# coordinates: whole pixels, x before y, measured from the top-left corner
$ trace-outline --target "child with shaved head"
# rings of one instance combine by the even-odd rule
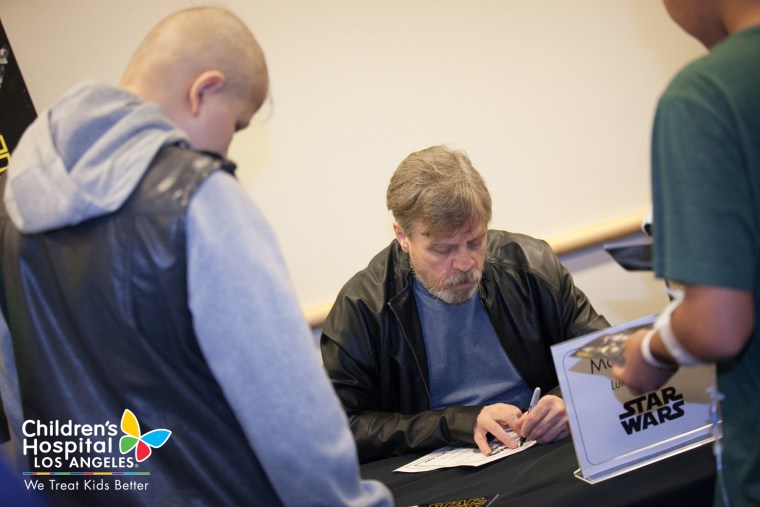
[[[0,390],[21,472],[56,472],[45,491],[53,503],[100,505],[391,505],[389,490],[378,482],[360,480],[355,447],[346,419],[315,353],[313,338],[302,315],[274,235],[263,216],[234,178],[235,165],[225,158],[234,133],[245,128],[268,96],[268,75],[263,51],[247,27],[229,11],[213,8],[193,8],[168,16],[150,32],[128,65],[120,87],[89,82],[72,89],[28,128],[14,153],[9,169],[0,178],[0,349]]]

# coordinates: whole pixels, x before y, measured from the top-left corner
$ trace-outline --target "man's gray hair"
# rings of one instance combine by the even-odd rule
[[[465,153],[445,146],[434,146],[411,154],[402,161],[391,178],[386,197],[387,208],[391,211],[398,225],[409,235],[418,232],[427,236],[451,233],[465,226],[476,227],[487,224],[491,221],[492,207],[491,197],[484,180]]]

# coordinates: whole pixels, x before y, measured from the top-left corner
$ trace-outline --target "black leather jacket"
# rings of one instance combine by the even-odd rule
[[[395,241],[372,259],[367,268],[354,275],[341,290],[323,328],[321,347],[325,367],[348,416],[362,462],[448,445],[472,444],[475,421],[483,406],[454,406],[441,410],[431,410],[428,368],[423,336],[411,283],[412,278],[408,257]],[[506,353],[529,386],[539,386],[544,393],[560,394],[550,349],[552,344],[608,327],[607,321],[595,311],[585,295],[574,285],[571,275],[561,264],[547,243],[524,235],[500,231],[490,231],[479,295]]]

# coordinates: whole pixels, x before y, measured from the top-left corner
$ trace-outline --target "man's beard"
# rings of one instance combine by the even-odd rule
[[[420,276],[420,272],[416,272],[417,277],[420,282],[431,295],[449,304],[460,304],[469,300],[478,289],[480,279],[482,275],[481,271],[476,269],[472,269],[466,272],[461,272],[453,276],[442,282],[437,282],[429,280],[424,276]],[[472,286],[464,289],[456,289],[452,288],[464,283],[472,283]]]

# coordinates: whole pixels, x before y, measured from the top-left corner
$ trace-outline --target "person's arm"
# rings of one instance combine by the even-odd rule
[[[301,312],[274,234],[263,216],[233,178],[223,172],[215,172],[200,188],[191,201],[188,216],[188,268],[190,307],[201,350],[271,483],[285,505],[391,505],[392,499],[387,489],[377,481],[360,481],[355,447],[344,415],[319,362],[315,343]]]
[[[701,285],[686,285],[684,301],[678,306],[671,318],[671,324],[675,335],[683,347],[692,355],[702,360],[711,362],[736,356],[747,345],[755,325],[754,301],[752,293],[748,291]],[[655,355],[666,359],[670,358],[662,343],[660,335],[656,334],[652,341],[652,350]]]
[[[368,336],[369,330],[365,328],[359,310],[338,300],[330,313],[337,312],[340,316],[340,324],[332,325],[335,320],[335,314],[328,318],[321,340],[321,347],[324,366],[349,418],[350,426],[355,438],[361,463],[422,450],[430,450],[446,445],[464,445],[473,443],[473,430],[477,416],[482,407],[450,407],[443,410],[428,410],[407,414],[387,408],[393,403],[386,399],[384,407],[378,398],[382,390],[380,385],[384,380],[375,367]],[[406,392],[404,396],[415,396],[421,393]],[[332,331],[342,334],[341,338],[331,335]]]
[[[551,360],[550,345],[609,327],[607,320],[596,312],[586,294],[575,285],[572,275],[559,259],[547,243],[541,242],[542,247],[540,260],[537,265],[541,266],[547,282],[545,293],[551,303],[546,306],[558,312],[556,334],[548,333],[542,337],[546,351],[544,362],[531,358],[530,368],[545,368],[537,373],[536,378],[542,379],[548,390],[536,407],[520,416],[510,427],[524,438],[535,440],[540,443],[549,443],[569,436],[570,431],[566,408]]]
[[[678,346],[696,360],[711,362],[736,356],[747,344],[755,325],[754,300],[751,292],[710,286],[686,284],[684,291],[684,299],[670,315],[670,328]],[[647,332],[641,331],[627,338],[625,349],[625,365],[613,367],[613,375],[624,383],[634,392],[645,392],[658,388],[668,380],[679,366],[663,342],[661,331],[653,332],[649,342],[649,349],[655,361],[661,363],[661,367],[653,366],[646,361],[642,353],[642,343]]]

